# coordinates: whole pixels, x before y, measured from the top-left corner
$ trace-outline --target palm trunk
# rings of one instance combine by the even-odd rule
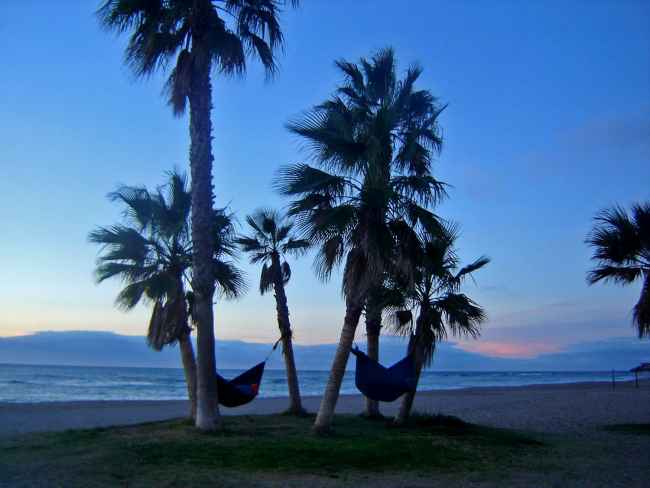
[[[640,297],[634,308],[633,316],[635,324],[636,324],[639,338],[650,337],[650,272],[646,272]]]
[[[325,433],[330,430],[333,417],[347,363],[362,309],[361,303],[348,299],[346,305],[346,313],[339,343],[336,351],[328,381],[314,425],[314,431],[320,434]]]
[[[279,326],[283,348],[283,354],[286,372],[290,403],[287,413],[298,415],[304,414],[305,412],[302,406],[298,379],[292,344],[292,334],[286,295],[284,287],[284,283],[280,274],[280,264],[278,255],[273,257],[273,265],[276,271],[274,286],[278,326]]]
[[[379,342],[381,327],[381,308],[377,306],[375,301],[371,299],[368,302],[366,308],[366,323],[367,345],[367,353],[369,358],[379,362]],[[363,415],[369,418],[382,418],[379,408],[379,402],[366,397],[366,408]]]
[[[189,334],[179,337],[179,348],[184,371],[190,404],[190,414],[192,419],[196,419],[196,411],[197,407],[196,398],[196,384],[197,380],[196,369],[196,363],[193,348]]]
[[[189,98],[190,106],[190,157],[192,210],[191,214],[193,253],[193,289],[195,294],[194,315],[197,327],[197,403],[196,426],[202,430],[215,430],[221,423],[218,406],[216,379],[215,348],[213,322],[213,311],[214,279],[212,265],[214,243],[212,233],[213,208],[211,126],[211,89],[209,63],[197,65],[193,73]]]
[[[417,319],[415,335],[410,338],[408,347],[409,351],[409,354],[414,354],[415,368],[416,377],[415,385],[412,391],[406,393],[402,398],[399,411],[395,421],[396,424],[403,425],[408,419],[411,413],[413,404],[417,389],[424,361],[424,351],[421,338],[422,333],[423,321],[422,313]]]

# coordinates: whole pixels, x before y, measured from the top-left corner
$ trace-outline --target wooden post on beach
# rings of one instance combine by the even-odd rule
[[[613,368],[612,373],[612,388],[614,391],[616,386],[615,377],[615,371]]]

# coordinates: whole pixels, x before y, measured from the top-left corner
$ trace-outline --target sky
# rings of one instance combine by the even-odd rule
[[[643,1],[495,1],[405,1],[397,9],[394,2],[305,0],[300,8],[282,15],[286,44],[277,78],[268,81],[257,64],[251,62],[246,79],[214,78],[214,181],[217,205],[228,205],[241,221],[258,206],[284,207],[288,202],[273,192],[270,183],[280,165],[307,160],[299,141],[283,127],[288,120],[327,98],[342,79],[332,63],[341,57],[352,61],[392,45],[403,70],[416,61],[425,69],[418,86],[429,90],[448,106],[441,118],[445,143],[433,169],[436,177],[452,185],[449,198],[435,212],[461,225],[460,255],[466,262],[486,253],[493,261],[463,290],[486,308],[489,318],[480,341],[459,341],[464,350],[502,357],[527,357],[564,351],[586,342],[632,336],[631,311],[641,286],[585,285],[590,253],[584,242],[596,211],[616,203],[627,206],[650,197],[650,3]],[[118,222],[121,210],[104,197],[120,183],[155,187],[163,182],[165,170],[188,167],[188,119],[174,118],[161,95],[163,75],[137,81],[123,63],[124,39],[101,30],[94,15],[97,1],[3,0],[0,4],[0,36],[4,61],[0,81],[0,218],[4,225],[0,242],[0,336],[14,336],[45,330],[90,330],[142,336],[149,318],[145,305],[125,314],[113,304],[120,283],[94,283],[93,272],[98,250],[87,242],[87,233],[97,226]],[[309,256],[292,263],[293,275],[287,291],[295,339],[300,344],[336,343],[344,314],[338,274],[327,284],[315,280]],[[258,269],[241,259],[250,284],[248,294],[238,301],[216,303],[216,337],[268,343],[277,337],[273,297],[257,294]]]

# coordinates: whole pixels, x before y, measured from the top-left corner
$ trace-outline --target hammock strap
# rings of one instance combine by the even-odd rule
[[[265,364],[267,362],[283,338],[283,336],[281,336],[274,344],[271,350],[267,355],[264,360]]]

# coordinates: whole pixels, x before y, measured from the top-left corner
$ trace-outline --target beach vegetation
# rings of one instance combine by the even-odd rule
[[[320,438],[308,435],[313,416],[300,418],[277,415],[231,417],[219,435],[198,433],[188,421],[179,420],[145,424],[134,426],[35,434],[0,443],[0,466],[8,477],[13,473],[22,473],[22,481],[65,486],[113,486],[124,483],[134,486],[149,486],[160,483],[170,486],[204,486],[208,483],[234,487],[238,482],[246,484],[272,478],[286,482],[291,478],[302,481],[301,487],[314,478],[334,479],[352,486],[355,479],[372,475],[406,477],[425,479],[432,475],[479,473],[483,475],[502,471],[505,466],[524,465],[529,457],[547,449],[544,444],[528,434],[470,424],[456,418],[437,415],[413,415],[407,424],[398,427],[349,415],[339,416],[334,432]]]
[[[262,264],[260,277],[259,290],[262,295],[273,290],[276,303],[277,319],[283,351],[289,396],[289,405],[287,413],[303,415],[305,412],[302,406],[297,371],[294,357],[292,341],[292,331],[285,288],[291,277],[291,268],[287,259],[287,255],[300,256],[308,250],[310,243],[306,240],[297,238],[293,233],[293,223],[282,216],[279,212],[269,209],[261,209],[246,218],[251,234],[239,236],[236,241],[241,247],[243,251],[249,254],[251,264]]]
[[[602,427],[607,431],[617,433],[629,434],[642,435],[650,435],[650,423],[632,424],[613,424]]]

